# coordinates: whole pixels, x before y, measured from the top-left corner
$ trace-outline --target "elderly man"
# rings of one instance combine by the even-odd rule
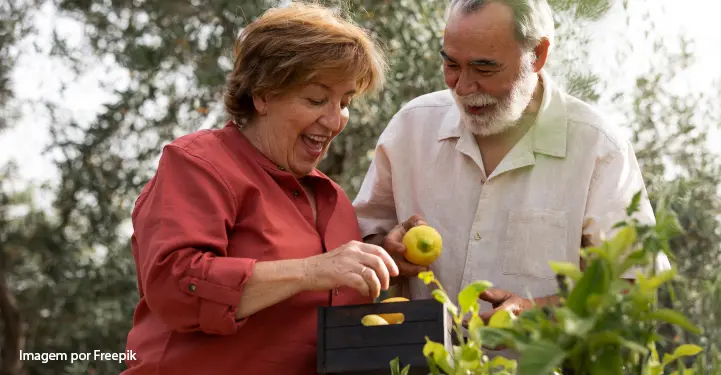
[[[550,8],[544,0],[453,0],[449,7],[442,51],[444,79],[449,89],[415,98],[396,114],[378,140],[374,159],[354,203],[365,240],[382,246],[392,254],[406,280],[403,293],[413,299],[431,298],[429,288],[415,277],[422,268],[403,261],[401,238],[408,228],[426,221],[440,232],[445,243],[441,257],[430,267],[453,299],[466,284],[481,279],[492,281],[497,288],[483,295],[483,318],[488,318],[495,309],[504,308],[517,313],[533,305],[556,303],[557,284],[548,260],[579,262],[579,247],[598,244],[615,223],[626,218],[625,209],[638,191],[643,193],[638,219],[653,224],[654,217],[632,146],[606,117],[589,105],[561,91],[543,70],[555,30]]]

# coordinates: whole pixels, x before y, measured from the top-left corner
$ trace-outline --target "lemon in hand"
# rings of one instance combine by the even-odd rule
[[[433,228],[427,225],[421,225],[412,228],[405,234],[402,241],[406,249],[405,258],[411,263],[422,266],[427,266],[431,264],[441,255],[442,249],[442,239],[440,234]]]

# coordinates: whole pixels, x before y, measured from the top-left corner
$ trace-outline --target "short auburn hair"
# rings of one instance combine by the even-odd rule
[[[225,110],[232,120],[240,125],[251,119],[255,112],[252,96],[278,93],[299,88],[318,78],[336,80],[355,79],[359,95],[379,89],[384,82],[387,65],[383,51],[362,28],[330,9],[317,4],[294,2],[286,7],[270,9],[243,29],[235,43],[235,58],[233,70],[228,74],[224,102]]]

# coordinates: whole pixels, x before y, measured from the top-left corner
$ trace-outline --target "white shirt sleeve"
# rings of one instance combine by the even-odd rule
[[[399,222],[397,217],[394,196],[392,180],[391,162],[386,147],[383,142],[385,137],[381,135],[370,166],[365,176],[360,189],[353,203],[356,211],[362,236],[365,237],[370,235],[389,232]]]
[[[639,210],[633,214],[633,218],[646,225],[656,225],[655,216],[650,203],[639,165],[631,144],[627,142],[621,150],[613,150],[599,160],[595,168],[589,192],[583,226],[584,246],[599,246],[603,240],[612,238],[617,231],[612,229],[614,225],[629,218],[626,211],[636,193],[641,192]],[[658,271],[672,268],[665,254],[660,253],[656,260]],[[635,269],[631,269],[623,275],[624,278],[635,279]]]

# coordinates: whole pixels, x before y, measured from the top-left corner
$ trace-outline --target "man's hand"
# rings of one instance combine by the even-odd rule
[[[409,219],[393,228],[384,238],[381,245],[391,256],[397,265],[401,275],[408,277],[415,277],[421,272],[427,271],[428,268],[410,263],[405,259],[404,254],[406,249],[402,242],[404,235],[413,227],[421,225],[428,225],[421,215],[413,215]]]
[[[494,288],[490,288],[479,296],[480,299],[492,304],[494,310],[479,313],[479,317],[487,324],[488,324],[493,314],[499,310],[507,310],[517,316],[525,310],[533,308],[534,303],[530,300],[500,289]]]

